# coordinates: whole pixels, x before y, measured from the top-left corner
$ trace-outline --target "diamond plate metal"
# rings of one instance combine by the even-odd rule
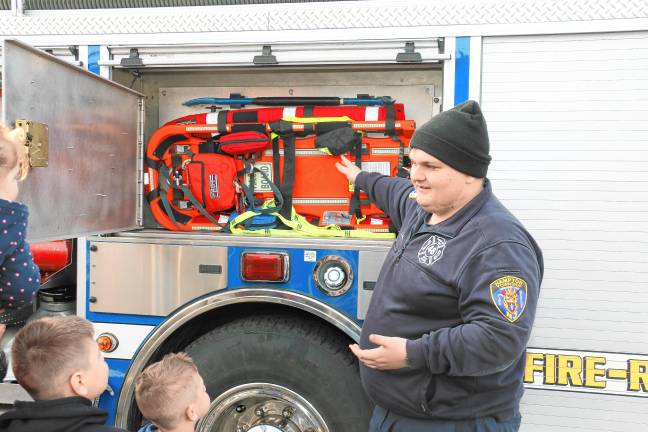
[[[264,6],[215,7],[154,9],[102,10],[100,14],[96,11],[50,11],[46,14],[31,14],[17,17],[10,13],[0,13],[0,36],[43,35],[83,35],[226,32],[337,29],[503,24],[558,23],[600,20],[623,20],[648,17],[648,0],[576,0],[566,1],[544,0],[474,0],[452,1],[445,0],[432,2],[416,1],[368,1],[353,3],[310,3]]]

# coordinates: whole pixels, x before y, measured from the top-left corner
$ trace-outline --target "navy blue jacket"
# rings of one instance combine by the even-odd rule
[[[20,203],[0,199],[0,309],[16,309],[33,304],[36,293],[40,285],[40,279],[39,270],[33,261],[29,246],[25,239],[27,234],[28,208]],[[0,323],[4,322],[0,313]]]
[[[526,346],[534,319],[543,272],[542,254],[534,239],[493,194],[488,179],[482,192],[450,218],[436,225],[426,224],[428,214],[410,197],[413,187],[408,180],[362,172],[355,182],[391,219],[400,232],[383,264],[363,327],[360,345],[363,349],[376,347],[367,340],[370,334],[407,338],[408,367],[399,370],[385,371],[371,369],[361,364],[361,377],[368,396],[378,405],[405,417],[454,420],[491,416],[503,421],[519,414],[519,402],[522,395]]]

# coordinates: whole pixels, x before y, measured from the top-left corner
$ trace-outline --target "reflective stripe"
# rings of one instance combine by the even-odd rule
[[[206,114],[206,124],[218,124],[218,111],[214,111],[216,112],[211,112]]]
[[[284,119],[287,117],[295,117],[296,115],[296,111],[297,107],[284,107],[283,110],[282,118]]]
[[[365,121],[378,121],[379,119],[379,106],[369,106],[365,108]]]

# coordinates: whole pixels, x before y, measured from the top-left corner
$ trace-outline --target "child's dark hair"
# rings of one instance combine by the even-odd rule
[[[20,167],[19,171],[18,180],[22,180],[27,176],[29,167],[27,148],[24,144],[26,139],[25,132],[19,128],[12,130],[4,126],[0,125],[0,176],[4,177],[13,169],[18,165]]]

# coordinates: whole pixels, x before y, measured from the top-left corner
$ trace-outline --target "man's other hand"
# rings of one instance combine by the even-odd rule
[[[406,345],[407,339],[396,337],[389,337],[373,334],[369,336],[369,341],[378,346],[377,348],[362,350],[356,343],[349,346],[354,355],[364,364],[370,368],[382,370],[387,370],[400,369],[407,366],[407,356]]]

